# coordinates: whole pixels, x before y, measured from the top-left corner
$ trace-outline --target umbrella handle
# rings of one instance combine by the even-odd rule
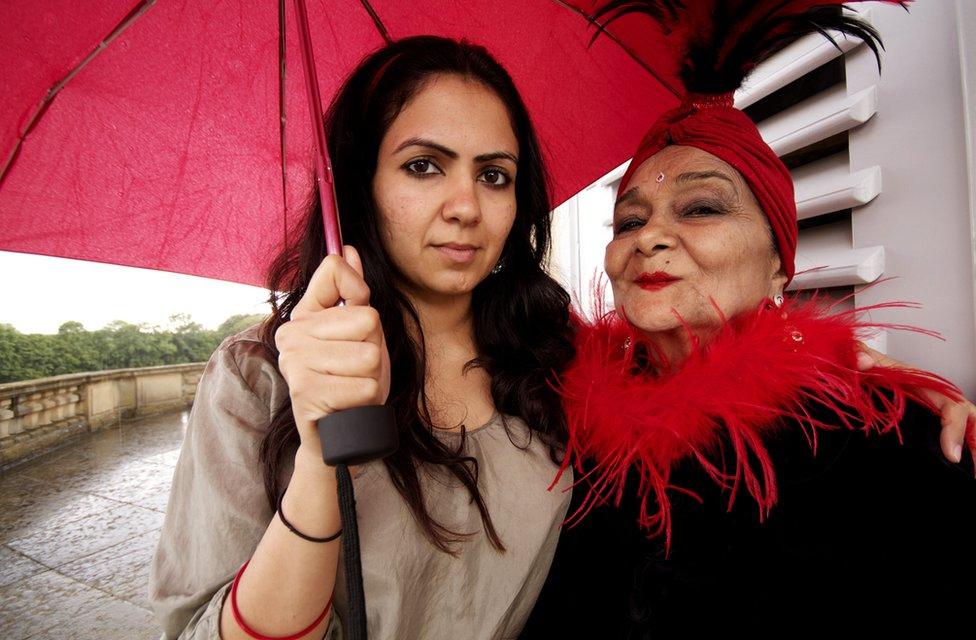
[[[324,462],[332,467],[340,464],[357,465],[388,456],[396,450],[398,445],[398,437],[393,409],[386,405],[370,405],[338,411],[321,418],[317,422]]]

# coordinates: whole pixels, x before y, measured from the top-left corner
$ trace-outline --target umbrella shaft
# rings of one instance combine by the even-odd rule
[[[329,160],[321,106],[321,101],[313,54],[305,4],[304,0],[294,0],[306,87],[306,96],[309,104],[313,133],[316,145],[315,156],[315,180],[323,218],[327,255],[342,254],[342,242],[330,160]]]

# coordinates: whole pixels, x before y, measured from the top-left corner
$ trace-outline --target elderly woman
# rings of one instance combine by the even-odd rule
[[[863,326],[853,312],[839,313],[818,301],[787,301],[783,291],[794,274],[797,228],[791,176],[746,115],[732,107],[732,94],[749,68],[776,48],[757,36],[809,16],[781,1],[778,11],[765,14],[768,30],[742,28],[755,39],[752,56],[707,56],[708,47],[736,51],[735,43],[692,42],[683,77],[689,92],[682,104],[655,123],[642,142],[620,187],[605,262],[617,310],[580,327],[577,359],[562,380],[570,428],[567,463],[576,465],[580,480],[546,587],[523,637],[639,638],[741,631],[753,637],[863,630],[900,632],[919,621],[932,630],[971,626],[974,524],[976,485],[971,470],[944,460],[937,449],[938,421],[921,390],[954,393],[950,384],[932,375],[908,369],[858,371],[856,337]],[[846,17],[842,29],[874,39],[869,27]]]

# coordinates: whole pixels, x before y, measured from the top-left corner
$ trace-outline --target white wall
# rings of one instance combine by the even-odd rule
[[[962,386],[971,397],[976,391],[976,324],[973,289],[974,273],[970,170],[967,152],[963,82],[961,72],[960,29],[972,48],[975,43],[972,0],[951,3],[926,0],[912,3],[910,15],[896,5],[872,8],[872,21],[882,34],[886,48],[879,91],[879,108],[876,117],[850,133],[851,171],[879,164],[883,171],[883,190],[879,197],[853,214],[853,247],[884,245],[887,276],[895,280],[861,290],[856,297],[858,307],[888,300],[909,300],[923,304],[922,311],[886,311],[873,314],[876,321],[904,323],[940,331],[946,339],[945,343],[902,332],[888,332],[888,353],[896,358],[940,372]],[[878,81],[875,59],[863,46],[847,58],[848,91],[853,93]],[[966,28],[957,29],[957,8],[970,16]]]

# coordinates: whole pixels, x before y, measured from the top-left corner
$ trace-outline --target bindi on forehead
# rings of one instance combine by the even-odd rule
[[[615,202],[615,206],[630,202],[641,203],[646,200],[646,194],[641,192],[641,186],[653,192],[661,188],[707,187],[711,189],[730,190],[737,198],[740,190],[738,184],[734,178],[726,173],[718,170],[688,171],[676,175],[665,170],[660,170],[657,174],[649,173],[641,179],[634,179],[635,185],[619,196]]]

